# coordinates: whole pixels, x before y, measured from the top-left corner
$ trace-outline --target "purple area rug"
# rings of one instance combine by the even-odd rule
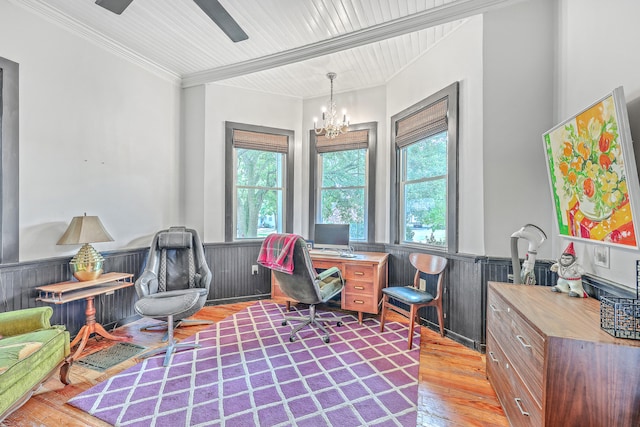
[[[104,421],[117,426],[356,426],[416,426],[420,335],[418,327],[414,339],[414,350],[406,351],[408,327],[396,322],[386,322],[384,334],[379,332],[379,322],[375,319],[366,319],[361,326],[352,315],[333,312],[318,313],[323,318],[342,318],[344,326],[330,325],[331,343],[324,343],[319,332],[311,327],[304,328],[293,343],[289,342],[290,325],[281,326],[285,310],[283,305],[260,301],[189,338],[202,345],[199,349],[182,351],[174,354],[169,367],[162,368],[163,354],[151,357],[71,399],[68,403]]]

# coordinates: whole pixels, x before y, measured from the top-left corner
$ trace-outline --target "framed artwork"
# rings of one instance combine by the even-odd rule
[[[593,247],[594,251],[594,265],[604,268],[609,268],[609,246],[597,245]]]
[[[623,88],[619,87],[589,107],[543,134],[543,141],[546,155],[547,167],[559,234],[563,237],[630,248],[638,248],[637,229],[640,192]]]

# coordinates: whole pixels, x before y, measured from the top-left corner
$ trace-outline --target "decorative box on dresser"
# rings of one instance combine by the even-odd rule
[[[615,338],[600,329],[600,302],[591,298],[583,299],[552,292],[549,287],[489,282],[487,302],[487,349],[486,366],[487,376],[495,390],[511,425],[515,426],[588,427],[640,426],[640,341]]]
[[[378,314],[382,295],[382,288],[387,287],[388,277],[388,254],[376,252],[358,252],[354,258],[345,258],[337,256],[319,254],[315,253],[310,255],[315,269],[322,270],[334,267],[339,268],[345,281],[345,285],[341,297],[341,309],[358,312],[358,322],[362,323],[363,313]],[[284,300],[288,309],[291,301],[280,289],[277,279],[272,273],[272,298]]]

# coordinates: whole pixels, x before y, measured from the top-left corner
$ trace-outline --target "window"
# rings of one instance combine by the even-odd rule
[[[290,232],[292,228],[292,217],[291,213],[293,168],[292,161],[293,131],[226,122],[226,163],[227,167],[226,178],[227,182],[225,196],[226,222],[225,241],[232,241],[248,239],[260,239],[272,233]]]
[[[315,223],[338,224],[350,224],[350,240],[363,241],[375,241],[374,217],[375,197],[374,175],[375,171],[375,152],[377,123],[366,123],[350,126],[350,131],[331,140],[321,135],[316,137],[314,130],[310,132],[311,149],[310,172],[311,181],[310,214],[310,237],[312,238]]]
[[[457,251],[457,125],[458,84],[457,82],[392,117],[393,140],[392,161],[392,208],[391,219],[392,241],[397,244],[415,244],[428,246],[453,253]]]

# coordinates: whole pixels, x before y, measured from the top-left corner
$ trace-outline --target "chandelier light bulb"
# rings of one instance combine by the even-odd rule
[[[347,133],[349,122],[346,113],[346,109],[342,109],[342,119],[340,120],[333,98],[333,80],[337,77],[336,73],[331,72],[327,74],[331,84],[330,98],[328,107],[322,107],[322,114],[323,126],[319,128],[317,123],[317,119],[314,117],[314,130],[316,135],[324,134],[327,138],[332,139],[343,133]]]

